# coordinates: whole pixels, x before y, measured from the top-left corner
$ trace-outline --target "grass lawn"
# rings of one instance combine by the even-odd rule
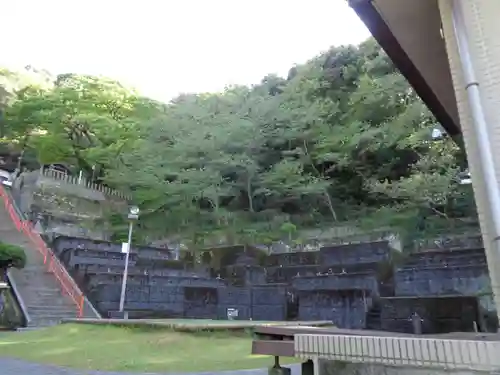
[[[192,372],[263,368],[271,366],[273,362],[272,357],[251,355],[251,337],[245,333],[213,332],[183,333],[165,329],[149,329],[103,326],[62,324],[58,326],[42,330],[22,332],[0,332],[0,358],[7,357],[22,359],[34,362],[91,370],[154,372]]]

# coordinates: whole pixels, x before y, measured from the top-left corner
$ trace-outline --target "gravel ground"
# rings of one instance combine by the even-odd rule
[[[161,374],[143,373],[115,372],[86,371],[63,368],[53,366],[31,363],[12,359],[0,358],[0,374],[3,375],[129,375],[133,374],[138,375],[180,375],[182,374],[165,373]],[[256,369],[254,370],[242,370],[234,371],[212,372],[203,372],[186,374],[185,373],[181,375],[268,375],[268,369]],[[300,375],[300,365],[288,365],[292,370],[292,375]]]

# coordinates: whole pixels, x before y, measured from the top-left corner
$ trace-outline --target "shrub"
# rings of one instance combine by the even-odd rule
[[[6,269],[11,267],[18,268],[24,268],[26,261],[26,256],[23,248],[19,246],[15,245],[8,244],[0,242],[0,269]]]

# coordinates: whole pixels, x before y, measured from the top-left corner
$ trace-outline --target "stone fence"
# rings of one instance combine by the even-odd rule
[[[91,182],[82,176],[77,177],[68,175],[67,173],[51,169],[40,169],[40,173],[43,177],[58,181],[68,185],[74,185],[83,187],[87,189],[102,193],[106,195],[111,197],[115,197],[119,199],[127,200],[131,200],[130,196],[124,193],[96,183]]]

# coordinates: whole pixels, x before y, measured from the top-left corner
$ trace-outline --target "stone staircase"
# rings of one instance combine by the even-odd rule
[[[370,308],[366,314],[365,327],[365,329],[370,330],[375,330],[379,331],[382,330],[381,312],[381,308],[379,303],[378,302],[374,302],[373,306]]]
[[[0,241],[20,246],[24,248],[26,253],[27,261],[26,267],[22,270],[12,269],[9,275],[16,285],[17,290],[22,298],[30,319],[27,327],[42,327],[57,324],[63,319],[68,318],[76,318],[78,314],[76,306],[69,296],[62,295],[62,291],[58,281],[53,274],[48,272],[41,255],[34,246],[27,236],[17,230],[8,213],[3,204],[0,204]]]

